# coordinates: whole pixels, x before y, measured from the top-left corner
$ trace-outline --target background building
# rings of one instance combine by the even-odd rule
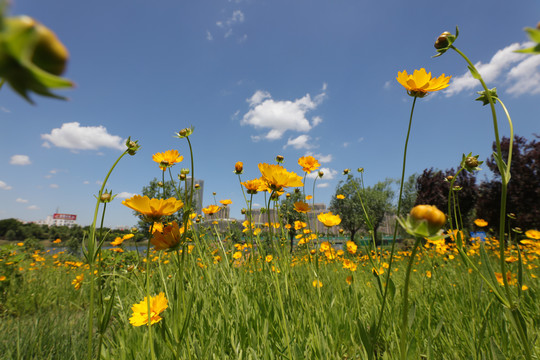
[[[45,220],[41,220],[37,222],[36,223],[40,225],[55,226],[64,226],[71,227],[76,224],[77,215],[73,214],[54,213],[53,215],[49,215]]]
[[[195,203],[195,212],[198,214],[202,214],[203,195],[204,193],[204,180],[196,179],[195,180],[195,184],[197,184],[200,186],[198,189],[194,189],[194,192],[193,199]],[[187,177],[186,180],[187,188],[190,189],[191,187],[192,177]]]

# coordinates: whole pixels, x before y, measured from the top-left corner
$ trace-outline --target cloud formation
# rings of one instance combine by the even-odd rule
[[[312,156],[316,159],[321,163],[328,163],[332,161],[333,160],[333,156],[331,154],[325,155],[319,154],[315,154],[310,151],[308,151],[307,153],[306,151],[306,156]]]
[[[494,83],[503,84],[506,86],[506,92],[517,96],[525,93],[536,94],[540,93],[540,57],[517,53],[513,51],[520,49],[529,47],[534,44],[530,42],[525,43],[515,43],[497,51],[488,63],[477,62],[475,66],[486,82],[490,85]],[[454,77],[445,93],[447,97],[458,94],[462,91],[476,89],[480,88],[480,84],[468,71],[460,76]]]
[[[134,196],[135,194],[127,192],[121,192],[116,195],[116,198],[122,199],[126,199]]]
[[[6,190],[10,190],[13,188],[7,184],[3,181],[0,180],[0,189]]]
[[[217,26],[225,31],[224,38],[228,38],[229,37],[233,34],[233,30],[232,27],[237,24],[239,23],[243,23],[245,19],[245,17],[244,13],[240,10],[235,10],[229,18],[224,21],[217,21],[216,24]],[[213,38],[209,38],[208,33],[210,32],[207,32],[207,38],[210,42]]]
[[[29,156],[25,155],[13,155],[10,160],[10,164],[15,165],[20,165],[22,166],[31,164],[31,162]]]
[[[80,123],[76,122],[72,122],[70,123],[65,123],[59,128],[53,129],[50,134],[42,134],[41,138],[45,140],[43,144],[44,147],[51,147],[51,143],[57,147],[65,148],[73,150],[96,150],[103,147],[121,150],[125,149],[124,141],[121,137],[109,134],[104,126],[80,126]]]
[[[312,172],[306,176],[309,178],[313,179],[317,177],[318,177],[318,172],[321,171],[324,173],[322,180],[331,180],[335,178],[335,177],[338,173],[336,170],[325,167],[322,167],[316,171]]]
[[[321,104],[325,97],[326,84],[324,84],[321,93],[312,98],[309,93],[302,97],[293,101],[289,100],[273,100],[269,92],[261,90],[257,90],[247,101],[249,105],[250,109],[243,117],[241,121],[241,125],[250,125],[257,129],[270,129],[264,136],[267,140],[274,140],[282,138],[286,131],[308,132],[323,120],[318,116],[313,117],[311,121],[306,118],[306,114],[310,111],[314,110]]]
[[[309,142],[311,138],[309,135],[299,135],[298,137],[294,138],[289,138],[286,145],[283,146],[283,149],[288,148],[286,147],[291,146],[296,149],[309,149],[315,147]]]
[[[17,198],[15,201],[19,203],[28,203],[28,200],[20,198]]]
[[[37,210],[40,208],[36,205],[31,205],[26,208],[29,210]]]

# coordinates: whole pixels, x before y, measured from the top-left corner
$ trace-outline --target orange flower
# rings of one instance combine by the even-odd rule
[[[210,205],[207,207],[202,209],[203,212],[207,215],[212,215],[216,213],[222,209],[219,206],[215,205]]]
[[[232,200],[228,199],[224,199],[226,200],[220,200],[220,202],[221,204],[226,206],[230,204],[232,204]]]
[[[398,72],[397,81],[406,88],[409,95],[422,98],[430,92],[439,91],[449,86],[448,82],[452,76],[445,77],[444,72],[439,78],[432,78],[431,73],[427,73],[425,69],[423,68],[419,70],[415,70],[412,75],[408,75],[406,71]]]
[[[263,182],[259,179],[254,179],[245,182],[241,182],[242,185],[247,189],[247,193],[250,194],[255,194],[259,191],[261,191],[260,189],[263,184]]]
[[[55,240],[52,242],[55,244],[61,243],[61,239],[59,238]]]
[[[312,282],[313,287],[320,288],[324,285],[323,284],[319,279],[318,281],[317,279]]]
[[[342,200],[340,199],[345,199],[345,196],[341,194],[338,194],[336,197],[336,198]]]
[[[150,241],[154,247],[155,250],[164,250],[172,248],[179,244],[182,238],[184,231],[184,226],[179,227],[178,223],[174,220],[173,222],[164,226],[163,227],[162,231],[155,231]]]
[[[331,212],[327,212],[329,213],[322,213],[317,216],[318,220],[322,223],[327,227],[332,227],[340,224],[341,223],[341,219],[339,215],[335,215]]]
[[[162,153],[157,153],[153,155],[153,161],[157,162],[159,165],[160,169],[164,171],[168,168],[173,166],[173,165],[182,161],[183,161],[183,156],[180,156],[178,151],[176,150],[169,150]]]
[[[242,174],[243,170],[243,163],[239,161],[240,162],[236,162],[235,167],[235,174]]]
[[[298,164],[302,167],[304,172],[311,173],[311,171],[313,171],[317,170],[320,166],[320,164],[314,157],[310,156],[306,156],[298,159]]]
[[[151,222],[158,221],[164,216],[171,215],[175,213],[184,205],[182,201],[174,198],[164,199],[157,199],[153,198],[151,199],[146,196],[136,195],[123,201],[122,204],[140,213],[146,220]]]
[[[303,186],[302,177],[298,176],[296,173],[287,171],[286,169],[279,165],[268,164],[264,163],[260,163],[258,166],[260,171],[262,175],[262,179],[266,182],[271,189],[275,191],[282,191],[284,187],[298,187]]]
[[[294,205],[295,210],[300,213],[306,213],[310,211],[310,208],[308,204],[300,201],[301,202],[295,202]]]
[[[536,230],[529,230],[525,232],[525,236],[526,234],[527,238],[529,238],[537,240],[540,240],[540,231]]]
[[[475,225],[479,227],[484,227],[488,225],[488,222],[483,219],[475,219],[474,222]]]

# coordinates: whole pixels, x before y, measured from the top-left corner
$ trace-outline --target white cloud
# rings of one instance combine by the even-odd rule
[[[59,185],[55,184],[50,184],[49,187],[54,189],[59,188]]]
[[[351,144],[349,142],[345,142],[341,145],[345,148],[347,147]]]
[[[328,183],[319,183],[315,186],[318,188],[324,188],[329,187],[330,184]]]
[[[0,189],[7,190],[11,190],[12,188],[12,186],[7,185],[5,182],[0,180]]]
[[[319,154],[315,154],[310,151],[308,151],[307,153],[306,151],[306,156],[312,156],[316,159],[321,163],[328,163],[332,161],[333,157],[331,154],[325,155]]]
[[[384,84],[383,88],[386,90],[390,89],[391,88],[391,84],[394,83],[390,81],[386,81]]]
[[[520,95],[524,93],[540,93],[540,60],[536,57],[525,54],[515,53],[515,50],[532,46],[532,43],[528,42],[523,44],[515,43],[497,51],[488,63],[477,62],[475,66],[489,87],[494,83],[505,84],[508,88],[507,92],[516,95]],[[452,78],[450,85],[445,91],[446,97],[454,95],[466,90],[470,90],[480,88],[480,84],[468,71],[462,75]]]
[[[286,147],[291,146],[297,149],[309,149],[315,147],[309,143],[310,139],[311,139],[309,135],[301,135],[295,138],[289,138],[286,145],[283,146],[283,149],[288,148]]]
[[[85,185],[90,183],[88,182],[90,181],[85,180],[84,182],[83,180],[83,184],[85,184]]]
[[[250,109],[243,117],[241,121],[241,125],[250,125],[257,129],[269,129],[265,136],[266,139],[271,140],[280,139],[286,131],[307,132],[323,120],[317,116],[313,118],[311,123],[306,117],[306,113],[315,109],[324,99],[326,86],[323,86],[323,91],[312,99],[309,94],[293,101],[289,100],[273,100],[269,92],[261,90],[257,90],[250,98],[246,100],[249,103]]]
[[[50,174],[46,174],[48,175],[43,176],[48,179],[52,178],[52,175]]]
[[[207,30],[206,33],[206,38],[208,41],[212,41],[213,40],[213,36],[209,30]]]
[[[118,193],[116,197],[120,199],[124,199],[129,198],[135,195],[134,193],[125,192],[121,192],[119,193]]]
[[[327,180],[331,180],[335,178],[335,177],[338,173],[337,171],[329,168],[323,167],[307,175],[307,177],[313,179],[317,177],[318,177],[318,171],[322,171],[323,173],[324,174],[322,179]]]
[[[31,162],[29,156],[25,155],[13,155],[10,160],[10,164],[15,165],[27,165],[31,164]]]
[[[17,198],[15,201],[19,203],[28,203],[28,200],[20,198]]]
[[[26,208],[29,210],[37,210],[40,208],[36,205],[31,205]]]
[[[80,126],[80,123],[76,122],[72,122],[70,123],[65,123],[59,128],[53,129],[50,134],[42,134],[41,138],[47,141],[42,145],[49,148],[51,143],[55,146],[75,150],[96,150],[102,147],[117,149],[121,150],[125,149],[124,141],[121,137],[109,134],[104,126]]]
[[[244,13],[240,10],[235,10],[230,17],[223,21],[217,21],[216,24],[221,29],[225,30],[224,38],[228,38],[232,35],[233,31],[232,27],[237,24],[239,23],[243,23],[245,21],[245,17]],[[207,38],[208,40],[208,35],[209,33],[207,30]],[[247,38],[247,35],[243,36]]]

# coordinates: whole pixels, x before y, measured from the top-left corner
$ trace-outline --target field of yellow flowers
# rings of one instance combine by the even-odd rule
[[[306,175],[319,169],[320,163],[310,155],[297,160],[304,177],[282,166],[283,157],[277,156],[275,164],[259,163],[260,178],[243,180],[243,163],[233,165],[245,197],[247,218],[242,236],[235,242],[230,229],[219,229],[210,218],[230,203],[229,199],[203,209],[207,222],[194,209],[195,183],[186,181],[188,174],[195,178],[191,140],[197,138],[190,126],[175,135],[189,146],[190,169],[182,169],[175,180],[171,169],[184,159],[176,149],[156,153],[153,158],[166,178],[167,173],[175,185],[176,197],[154,198],[136,195],[122,202],[150,225],[143,251],[130,251],[125,244],[134,234],[112,239],[98,227],[98,219],[105,217],[106,205],[116,196],[105,189],[109,176],[123,156],[136,154],[141,145],[128,137],[125,150],[107,174],[98,193],[92,226],[83,241],[83,256],[33,250],[21,242],[0,247],[0,358],[5,359],[448,359],[538,359],[540,352],[540,320],[539,281],[540,231],[531,229],[516,237],[505,229],[507,187],[510,175],[511,158],[502,158],[495,106],[502,106],[512,130],[512,123],[507,110],[494,89],[489,89],[471,61],[453,45],[459,35],[445,32],[436,41],[437,56],[454,50],[467,62],[470,72],[484,87],[479,99],[491,108],[496,146],[495,159],[501,175],[501,222],[497,232],[484,240],[466,237],[458,205],[459,189],[451,182],[448,209],[439,209],[429,204],[416,205],[406,218],[398,218],[391,245],[379,247],[375,238],[362,245],[353,241],[337,244],[328,234],[342,222],[341,217],[328,211],[309,221],[310,195],[305,192]],[[403,165],[397,209],[399,215],[409,137],[416,101],[449,86],[450,77],[443,74],[435,78],[424,69],[398,72],[397,80],[413,99],[403,155]],[[277,210],[278,200],[297,187],[305,200],[294,203],[295,212],[307,217],[292,224],[285,223]],[[31,88],[18,87],[18,78],[6,79],[24,96],[29,89],[50,97],[49,88],[71,86],[66,80],[52,78],[43,84],[41,71],[27,81]],[[251,215],[254,196],[264,199],[267,210],[266,226]],[[478,156],[464,155],[458,171],[478,171]],[[291,226],[298,232],[296,247],[290,252],[286,233]],[[411,241],[397,244],[399,226]],[[368,212],[364,210],[366,224],[373,235]],[[489,225],[479,218],[475,223],[479,228]],[[316,220],[328,230],[317,232]],[[167,221],[172,214],[180,220]],[[540,29],[533,38],[540,40]],[[362,188],[356,194],[362,200]]]

